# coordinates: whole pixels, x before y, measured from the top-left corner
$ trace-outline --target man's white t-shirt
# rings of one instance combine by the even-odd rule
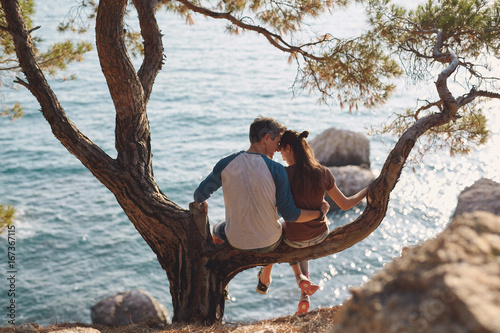
[[[222,186],[225,206],[226,227],[225,232],[229,242],[235,248],[246,250],[263,248],[272,245],[280,239],[282,231],[278,213],[287,221],[296,221],[300,215],[300,210],[294,204],[285,168],[280,164],[273,161],[263,154],[245,152],[241,151],[221,159],[207,178],[201,182],[194,194],[194,200],[200,203],[209,198],[212,193]]]

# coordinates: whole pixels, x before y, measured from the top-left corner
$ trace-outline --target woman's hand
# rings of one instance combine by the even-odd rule
[[[325,200],[324,199],[320,208],[320,210],[322,214],[320,217],[320,220],[324,220],[323,219],[327,214],[329,211],[330,207],[329,203]]]

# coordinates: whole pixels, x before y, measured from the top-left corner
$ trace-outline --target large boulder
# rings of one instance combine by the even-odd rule
[[[472,214],[466,213],[456,217],[442,233],[418,246],[404,250],[402,256],[387,265],[361,288],[351,290],[352,296],[344,305],[332,332],[371,332],[397,333],[404,332],[465,332],[500,332],[500,217],[484,211],[479,211]]]
[[[168,324],[168,313],[164,306],[146,292],[141,290],[132,290],[110,297],[106,298],[91,307],[91,318],[93,323],[109,326],[123,326],[150,320],[156,323]]]
[[[328,167],[334,176],[337,185],[344,195],[351,196],[355,194],[361,190],[369,185],[375,178],[371,170],[358,166],[352,165],[347,166],[335,167]],[[328,194],[326,194],[325,198],[329,203],[331,205],[331,209],[339,209],[338,205],[334,203]]]
[[[490,212],[497,215],[500,215],[500,184],[491,180],[483,178],[474,183],[473,185],[463,190],[459,196],[457,205],[454,216],[460,215],[466,212],[471,212],[481,210]]]
[[[335,128],[331,128],[326,130],[310,141],[310,144],[314,151],[316,157],[321,164],[327,166],[363,165],[369,167],[370,165],[370,144],[368,138],[361,133],[345,130],[340,130]]]

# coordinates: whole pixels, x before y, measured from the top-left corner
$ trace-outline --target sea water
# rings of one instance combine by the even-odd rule
[[[2,86],[2,93],[6,103],[22,102],[25,112],[23,118],[15,121],[0,117],[0,203],[16,206],[14,260],[9,260],[7,231],[0,238],[0,286],[1,326],[7,324],[10,302],[14,299],[16,323],[35,322],[45,325],[60,322],[90,322],[90,307],[103,298],[131,289],[144,289],[172,311],[168,280],[153,253],[124,214],[112,194],[56,140],[39,110],[36,100],[22,87],[12,90]],[[334,104],[328,105],[317,104],[318,94],[298,93],[292,89],[297,67],[288,64],[287,55],[269,45],[263,36],[251,33],[233,37],[225,33],[225,22],[195,16],[195,26],[186,25],[183,19],[161,11],[159,21],[164,36],[165,64],[156,81],[148,107],[148,115],[151,127],[154,172],[156,180],[163,192],[176,203],[187,208],[196,187],[221,157],[248,148],[248,126],[257,115],[273,116],[293,130],[309,130],[311,139],[330,127],[366,133],[370,126],[379,126],[393,113],[415,105],[417,98],[432,98],[435,94],[433,84],[416,87],[400,84],[396,94],[385,106],[372,110],[361,108],[350,113]],[[341,304],[349,297],[349,287],[361,285],[401,252],[403,247],[418,244],[436,235],[448,224],[461,190],[483,177],[500,181],[500,161],[497,151],[500,135],[499,104],[488,103],[489,127],[493,133],[489,143],[468,156],[451,158],[446,151],[439,151],[405,167],[398,184],[392,193],[387,215],[377,230],[363,241],[340,253],[311,261],[311,279],[322,287],[311,299],[311,308],[328,307]],[[68,116],[82,131],[111,156],[117,156],[114,147],[114,109],[94,50],[85,56],[85,61],[69,66],[68,74],[48,79]],[[255,293],[257,267],[240,273],[229,284],[231,300],[226,303],[225,321],[249,321],[294,314],[300,293],[287,263],[274,266],[272,283],[268,296]],[[44,45],[68,37],[55,32],[56,24],[75,4],[71,1],[38,2],[34,24],[42,27],[33,34],[46,38]],[[364,23],[360,8],[353,9],[312,22],[319,28],[343,36],[353,35],[361,30]],[[385,135],[370,136],[372,171],[377,176],[396,138]],[[333,228],[354,220],[362,211],[363,205],[345,212],[331,212],[328,217]],[[208,201],[211,224],[224,219],[222,194],[220,190]],[[66,80],[70,74],[76,74],[78,80]],[[7,279],[15,274],[14,284]],[[274,160],[283,162],[277,153]]]

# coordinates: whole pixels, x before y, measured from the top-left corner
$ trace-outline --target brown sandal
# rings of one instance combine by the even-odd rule
[[[259,269],[258,276],[258,284],[256,288],[256,291],[259,293],[264,295],[268,293],[268,290],[272,280],[272,278],[268,285],[261,282],[260,277],[264,269],[263,267]]]

